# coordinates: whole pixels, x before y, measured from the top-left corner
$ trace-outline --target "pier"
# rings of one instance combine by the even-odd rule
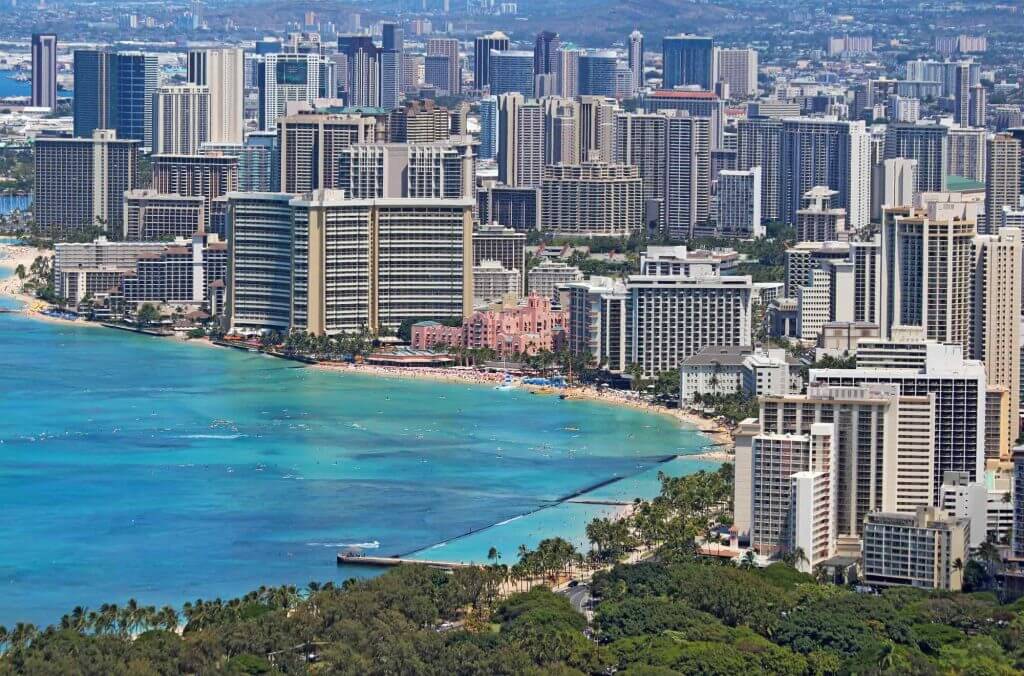
[[[471,567],[471,564],[445,561],[424,560],[396,557],[382,557],[353,554],[337,553],[337,564],[363,565],[368,566],[384,566],[389,567],[407,564],[425,565],[434,568],[451,570],[457,568]]]

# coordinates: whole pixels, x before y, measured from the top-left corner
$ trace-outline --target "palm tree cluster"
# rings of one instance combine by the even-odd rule
[[[44,633],[70,629],[79,633],[100,636],[114,636],[124,639],[136,636],[150,630],[176,631],[179,626],[180,619],[177,611],[169,605],[159,609],[154,606],[142,606],[133,597],[123,606],[105,603],[96,610],[92,610],[79,606],[63,616],[57,626],[41,630],[34,625],[20,622],[10,631],[0,626],[0,646],[6,646],[10,651],[27,645]]]
[[[307,356],[320,360],[337,361],[368,355],[373,349],[374,336],[364,327],[359,332],[340,334],[334,336],[320,335],[295,330],[282,337],[278,332],[271,332],[262,336],[261,345],[268,350],[280,346],[284,354]]]
[[[528,588],[536,584],[547,584],[557,585],[562,577],[571,576],[586,565],[586,560],[573,544],[559,537],[542,540],[534,551],[521,544],[518,550],[519,561],[508,569],[508,579],[517,589],[523,586]]]

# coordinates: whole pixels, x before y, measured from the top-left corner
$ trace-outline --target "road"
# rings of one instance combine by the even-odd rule
[[[591,614],[590,607],[590,603],[592,598],[589,585],[582,583],[574,587],[570,587],[560,592],[567,597],[573,609],[589,618]]]

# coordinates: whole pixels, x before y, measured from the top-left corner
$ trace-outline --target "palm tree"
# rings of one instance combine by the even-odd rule
[[[756,558],[752,550],[748,550],[741,559],[740,566],[743,569],[748,570],[754,567],[756,562]]]
[[[487,556],[488,560],[492,561],[492,565],[497,565],[498,560],[500,560],[501,556],[500,552],[496,548],[492,546],[488,551]]]

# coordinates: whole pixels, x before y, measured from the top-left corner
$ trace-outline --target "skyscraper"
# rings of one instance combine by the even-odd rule
[[[75,50],[74,55],[74,67],[75,89],[73,101],[73,135],[80,138],[91,137],[93,130],[114,128],[116,119],[116,111],[111,109],[111,92],[110,81],[112,53],[100,50]]]
[[[427,40],[426,47],[426,57],[446,57],[447,71],[447,86],[445,90],[451,95],[457,95],[461,93],[461,66],[458,40],[453,38],[432,38]]]
[[[573,49],[560,49],[558,53],[558,69],[557,73],[558,89],[562,97],[569,98],[575,98],[578,94],[578,77],[579,59],[583,50]]]
[[[208,141],[214,143],[239,144],[243,142],[244,115],[244,86],[245,64],[244,51],[239,48],[216,48],[190,51],[188,57],[188,82],[208,87],[210,103]]]
[[[397,99],[389,106],[384,106],[384,98],[390,98],[397,95],[398,80],[394,82],[394,91],[389,92],[389,96],[385,97],[381,88],[383,70],[381,52],[369,35],[348,35],[338,37],[338,53],[345,57],[346,75],[343,80],[345,84],[346,102],[349,106],[381,106],[390,109],[397,105]]]
[[[268,131],[276,129],[277,118],[285,114],[287,102],[301,101],[312,103],[319,95],[321,57],[317,54],[280,53],[282,54],[265,54],[257,64],[257,84],[259,91],[259,107],[258,112],[259,128]]]
[[[481,89],[490,84],[490,55],[492,51],[507,51],[510,47],[510,40],[506,34],[500,32],[496,32],[477,37],[474,42],[474,88]]]
[[[496,95],[514,92],[521,93],[528,97],[533,97],[534,90],[533,54],[527,51],[511,50],[502,51],[492,50],[489,56],[489,83],[491,93]]]
[[[632,75],[634,92],[639,91],[644,87],[645,76],[644,73],[644,35],[638,30],[634,30],[629,37],[627,45],[627,63]]]
[[[116,129],[120,140],[140,140],[144,148],[152,148],[152,115],[153,95],[158,87],[159,75],[156,55],[133,52],[110,52],[103,50],[75,50],[74,133],[76,137],[89,137],[95,129]]]
[[[762,224],[761,203],[761,167],[754,167],[748,170],[724,170],[719,173],[717,181],[717,231],[719,236],[745,239],[765,236]]]
[[[886,130],[884,159],[903,158],[917,160],[915,192],[941,192],[945,190],[948,162],[948,127],[935,124],[922,124],[890,123]]]
[[[152,113],[153,97],[159,85],[159,69],[156,55],[139,52],[119,52],[114,55],[112,60],[113,72],[110,81],[116,115],[116,126],[118,138],[140,140],[144,149],[153,148],[153,118]]]
[[[480,143],[478,155],[481,159],[493,159],[497,156],[498,114],[497,98],[493,96],[482,98],[479,105],[480,133]]]
[[[838,121],[833,119],[791,118],[783,120],[780,149],[781,203],[781,221],[791,224],[796,224],[796,214],[804,194],[816,186],[826,186],[837,191],[836,206],[846,209],[848,227],[860,228],[868,224],[870,216],[870,176],[869,137],[863,122]]]
[[[207,86],[189,84],[161,87],[154,96],[154,154],[174,154],[193,155],[198,153],[200,146],[208,140],[210,108],[210,92]]]
[[[758,54],[756,50],[750,49],[718,49],[716,61],[717,66],[716,81],[728,83],[729,99],[743,100],[757,95],[758,87]]]
[[[780,156],[782,131],[783,126],[781,120],[762,117],[742,119],[738,122],[737,143],[737,170],[748,170],[754,167],[761,167],[762,191],[762,218],[769,222],[779,220],[781,213],[781,189],[782,185]]]
[[[616,68],[617,58],[614,51],[606,50],[600,50],[581,53],[578,58],[578,82],[577,95],[592,95],[610,97],[616,97]]]
[[[36,140],[34,156],[35,174],[34,214],[37,228],[58,240],[97,227],[116,236],[122,232],[124,193],[138,187],[138,155],[140,143],[136,140],[119,139],[115,130],[96,130],[87,138],[53,138],[41,137]]]
[[[668,89],[688,85],[695,85],[705,90],[712,90],[714,84],[713,59],[713,38],[686,34],[673,35],[663,38],[663,88]]]
[[[556,73],[558,69],[558,54],[561,44],[558,34],[550,31],[541,31],[536,37],[534,51],[534,75],[549,74]]]
[[[954,122],[962,126],[970,126],[970,93],[971,81],[970,64],[966,63],[960,63],[955,65],[954,86]]]
[[[986,226],[982,232],[993,233],[998,226],[998,220],[1004,206],[1008,206],[1012,209],[1017,209],[1021,183],[1020,171],[1021,155],[1021,142],[1010,134],[1000,133],[988,140],[987,155],[987,171],[985,200]]]
[[[32,67],[32,91],[31,102],[33,107],[55,108],[57,104],[57,36],[53,34],[41,34],[37,33],[32,35],[31,47]]]
[[[1007,418],[1006,443],[999,451],[999,460],[1010,461],[1010,446],[1019,435],[1020,381],[1020,325],[1022,258],[1021,229],[1011,228],[992,229],[997,234],[977,236],[974,243],[976,271],[974,275],[972,345],[972,357],[985,363],[987,387],[1003,387],[1009,395],[1010,414]]]
[[[338,114],[316,114],[304,113],[278,118],[278,137],[280,145],[281,177],[282,191],[290,193],[304,193],[320,189],[331,189],[337,187],[337,176],[339,156],[342,149],[352,145],[375,141],[375,121],[368,117]]]

